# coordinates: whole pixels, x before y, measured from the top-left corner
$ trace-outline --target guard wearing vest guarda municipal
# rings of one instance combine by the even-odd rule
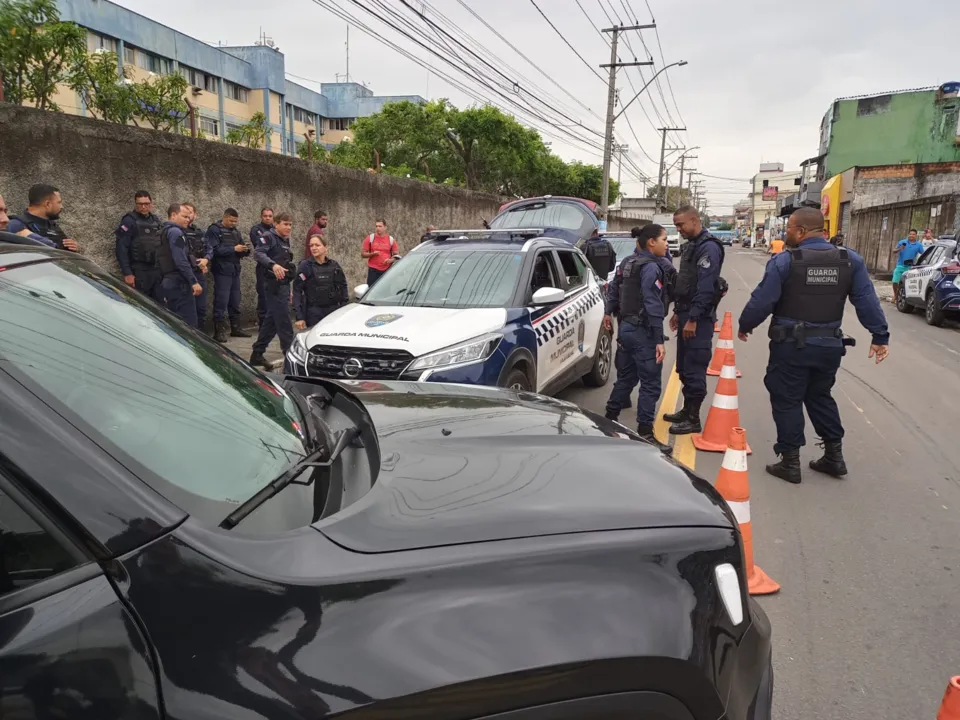
[[[665,420],[673,424],[668,432],[674,435],[702,433],[700,411],[707,394],[706,374],[712,355],[712,344],[717,307],[726,290],[726,283],[720,275],[725,253],[720,242],[704,228],[698,211],[690,206],[682,206],[674,214],[674,222],[680,233],[688,242],[683,246],[677,284],[674,295],[674,314],[670,320],[670,330],[678,332],[676,368],[682,384],[683,406],[679,412],[664,415]]]
[[[296,319],[295,329],[300,332],[316,324],[328,315],[349,303],[349,293],[345,274],[339,263],[328,256],[327,242],[323,235],[315,234],[309,239],[308,248],[311,256],[299,263],[293,282],[293,306]]]
[[[163,223],[153,212],[153,202],[149,192],[142,190],[135,192],[135,210],[123,216],[119,225],[115,231],[116,243],[116,255],[125,283],[157,301],[163,304],[163,297],[160,285],[160,272],[157,266],[156,254],[160,244],[160,231]]]
[[[868,356],[880,363],[888,354],[889,331],[883,311],[863,259],[852,250],[835,247],[824,236],[824,216],[816,208],[803,208],[790,215],[786,230],[787,251],[774,256],[768,263],[763,278],[739,318],[739,339],[743,341],[772,314],[769,330],[770,353],[765,382],[778,435],[774,450],[781,462],[765,467],[768,473],[793,484],[801,482],[800,450],[805,444],[803,411],[805,407],[816,432],[823,442],[824,452],[822,457],[809,463],[811,469],[839,478],[848,474],[841,448],[844,432],[837,404],[831,393],[846,347],[855,345],[855,341],[844,336],[841,326],[847,298],[851,301],[862,324],[873,335]]]
[[[593,269],[601,281],[605,281],[616,265],[616,252],[611,243],[605,239],[596,235],[587,239],[582,248],[583,253]]]
[[[45,184],[35,184],[28,189],[28,208],[24,213],[9,220],[7,231],[16,234],[24,235],[28,234],[46,244],[61,250],[79,252],[79,246],[74,240],[70,239],[57,222],[63,207],[60,191],[55,187]]]
[[[163,225],[159,235],[160,239],[156,254],[158,270],[161,276],[160,286],[167,308],[192,327],[197,327],[197,315],[195,298],[201,294],[202,288],[196,280],[194,270],[190,263],[188,242],[183,230],[190,224],[192,218],[191,213],[187,206],[176,203],[168,207],[168,219]]]

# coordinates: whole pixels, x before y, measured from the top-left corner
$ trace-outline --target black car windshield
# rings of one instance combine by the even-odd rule
[[[502,308],[510,302],[516,291],[523,257],[518,248],[503,251],[489,250],[473,250],[462,248],[424,248],[405,257],[371,287],[362,300],[364,304],[383,306],[409,306],[451,308]]]
[[[213,342],[187,326],[142,295],[110,277],[83,259],[61,259],[12,268],[0,273],[0,368],[22,378],[35,392],[154,489],[191,514],[209,515],[213,504],[221,511],[248,499],[307,452],[298,408],[284,390]]]
[[[575,204],[566,202],[554,202],[550,203],[537,203],[525,205],[509,209],[495,217],[490,223],[491,229],[524,228],[560,228],[580,232],[588,225],[587,210]]]

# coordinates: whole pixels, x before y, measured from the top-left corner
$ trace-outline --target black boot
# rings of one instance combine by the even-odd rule
[[[227,324],[222,321],[217,321],[215,324],[215,329],[214,338],[217,343],[226,343],[228,339]]]
[[[809,467],[814,470],[837,478],[844,477],[847,473],[847,469],[842,452],[842,441],[826,441],[820,445],[824,448],[824,455],[820,458],[809,463]]]
[[[647,442],[655,446],[663,452],[668,454],[672,451],[672,447],[670,445],[661,443],[655,438],[653,431],[653,426],[650,424],[638,424],[637,428],[637,432],[640,437]]]
[[[669,423],[680,423],[686,421],[688,409],[686,403],[679,411],[671,414],[665,414],[662,416],[665,421]]]
[[[230,337],[247,338],[253,337],[251,334],[243,330],[238,321],[231,320],[230,324],[231,328]]]
[[[267,362],[264,356],[261,352],[254,351],[251,356],[249,364],[255,367],[260,367],[270,371],[271,365]]]
[[[702,400],[695,402],[691,402],[683,408],[685,415],[681,422],[673,424],[669,429],[669,433],[673,435],[680,435],[697,434],[702,433],[702,427],[700,419],[700,411]]]
[[[780,454],[780,462],[766,466],[767,473],[793,484],[799,484],[801,480],[800,454],[799,449],[794,450],[787,450]]]
[[[619,421],[620,412],[615,412],[608,410],[605,413],[605,418],[612,421]]]

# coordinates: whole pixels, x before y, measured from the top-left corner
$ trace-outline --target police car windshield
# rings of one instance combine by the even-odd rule
[[[626,238],[607,238],[613,247],[617,257],[617,261],[621,261],[626,257],[633,253],[636,248],[636,240],[632,237],[628,237]]]
[[[374,284],[363,298],[363,303],[378,306],[409,306],[451,308],[482,308],[503,307],[510,302],[516,290],[522,264],[522,255],[516,247],[502,251],[490,250],[472,250],[464,248],[441,248],[428,248],[409,254]]]
[[[191,330],[147,298],[110,277],[80,258],[11,268],[0,274],[0,367],[17,377],[120,463],[174,504],[205,522],[217,523],[308,452],[298,409],[284,390],[207,338]]]

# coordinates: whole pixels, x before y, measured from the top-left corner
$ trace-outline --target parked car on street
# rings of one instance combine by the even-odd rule
[[[603,328],[602,286],[583,254],[566,241],[544,236],[542,228],[508,230],[445,230],[428,233],[425,239],[373,285],[354,289],[359,302],[339,309],[306,332],[298,335],[287,355],[285,368],[291,374],[339,379],[404,380],[496,386],[552,394],[581,378],[590,386],[606,385],[612,365],[612,332]]]
[[[958,257],[958,244],[956,236],[944,236],[924,251],[910,268],[902,275],[897,300],[897,309],[903,313],[912,313],[915,309],[922,308],[928,325],[941,326],[946,319],[960,319],[960,257]]]
[[[488,224],[490,229],[501,229],[539,228],[544,236],[557,238],[573,245],[581,241],[598,234],[600,226],[597,214],[598,205],[591,201],[577,198],[556,196],[545,196],[512,201],[501,206],[498,214]]]
[[[773,688],[770,621],[747,593],[742,538],[730,508],[713,487],[622,426],[565,402],[505,389],[403,382],[341,381],[266,375],[80,255],[8,242],[0,238],[0,717],[87,720],[192,720],[196,718],[502,720],[577,718],[688,720],[770,720]]]

